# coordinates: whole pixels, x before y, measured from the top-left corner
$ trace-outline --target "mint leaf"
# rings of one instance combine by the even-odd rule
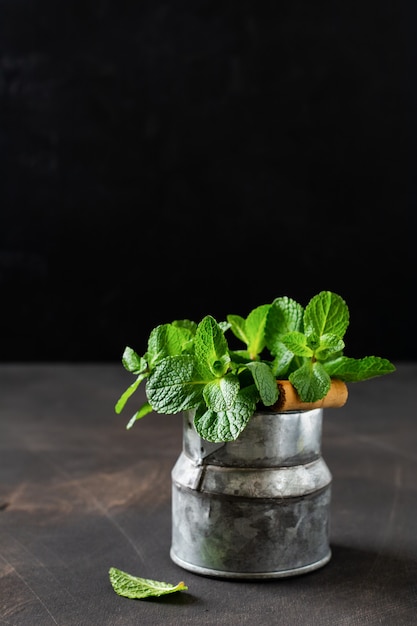
[[[133,349],[127,346],[124,351],[122,357],[122,363],[126,370],[134,374],[139,374],[144,373],[147,368],[147,363],[145,359],[137,354]]]
[[[261,353],[265,346],[265,339],[264,334],[267,316],[269,310],[271,305],[267,304],[265,305],[261,305],[252,310],[247,317],[245,324],[245,330],[248,341],[247,342],[247,348],[251,359],[254,360]]]
[[[153,409],[152,409],[151,405],[147,402],[145,402],[141,407],[131,418],[128,423],[126,427],[126,429],[130,429],[136,421],[140,419],[146,415],[152,412]]]
[[[230,324],[231,329],[235,336],[246,344],[249,359],[254,360],[258,357],[266,346],[265,335],[265,328],[268,314],[271,304],[265,304],[257,307],[251,311],[246,319],[236,315],[228,315],[227,318]]]
[[[313,357],[313,351],[307,344],[307,337],[302,333],[297,331],[293,331],[286,334],[282,336],[282,342],[287,349],[291,351],[294,355],[304,357]]]
[[[155,411],[165,414],[174,413],[194,408],[201,402],[203,390],[205,385],[210,380],[204,380],[197,366],[195,357],[191,355],[182,355],[178,356],[167,357],[160,362],[149,376],[146,385],[146,392],[149,403]]]
[[[297,391],[298,394],[303,402],[315,402],[323,398],[328,392],[330,388],[331,380],[328,374],[321,363],[317,362],[314,363],[308,362],[289,375],[289,379]]]
[[[189,331],[192,336],[194,336],[196,331],[197,325],[194,321],[188,319],[185,319],[181,320],[174,320],[171,325],[175,326],[180,327]]]
[[[277,343],[276,350],[276,355],[272,363],[271,367],[272,371],[276,379],[285,378],[289,371],[291,367],[294,360],[294,354],[281,342],[279,346]]]
[[[294,300],[284,296],[274,300],[268,312],[265,328],[265,336],[266,346],[274,358],[272,370],[277,378],[283,377],[288,373],[294,358],[294,353],[284,345],[282,340],[285,335],[294,331],[302,332],[302,324],[304,308]]]
[[[194,342],[195,356],[198,362],[200,370],[204,375],[208,374],[208,378],[219,377],[223,376],[227,371],[230,361],[227,341],[219,325],[212,316],[206,316],[200,323],[197,328]]]
[[[188,327],[179,326],[172,324],[164,324],[158,326],[152,330],[148,340],[148,350],[146,354],[150,369],[153,369],[159,361],[166,357],[180,355],[192,347],[192,333]]]
[[[249,344],[249,338],[246,332],[246,321],[242,316],[229,314],[227,316],[227,320],[230,325],[230,329],[237,338],[247,345]]]
[[[174,585],[167,583],[133,576],[112,566],[109,570],[109,579],[114,590],[118,595],[132,599],[142,599],[150,597],[158,597],[179,591],[187,590],[188,588],[183,581],[174,586]]]
[[[276,379],[269,365],[263,362],[254,361],[247,364],[247,368],[251,371],[255,384],[259,392],[261,402],[266,406],[270,406],[277,401],[279,393]]]
[[[396,370],[395,366],[389,360],[379,357],[369,356],[358,359],[350,358],[343,356],[339,358],[325,363],[324,367],[329,376],[340,379],[346,382],[356,382],[387,374]]]
[[[331,357],[335,358],[337,354],[342,352],[345,346],[344,341],[333,334],[328,333],[321,336],[320,338],[318,347],[314,351],[314,355],[317,360],[321,361],[325,361]]]
[[[123,409],[126,403],[130,396],[134,393],[141,383],[148,375],[147,372],[139,375],[134,383],[133,383],[125,390],[116,403],[115,408],[115,412],[119,414]]]
[[[371,356],[360,359],[349,359],[343,355],[344,345],[343,337],[349,324],[349,311],[344,298],[330,291],[322,291],[312,298],[305,309],[297,302],[286,296],[277,298],[270,304],[261,305],[252,310],[246,319],[238,315],[228,315],[227,320],[219,323],[209,314],[198,324],[186,319],[160,325],[153,329],[148,340],[148,350],[143,357],[127,346],[123,355],[123,365],[129,371],[137,375],[137,379],[118,399],[115,409],[118,414],[143,380],[147,378],[146,388],[147,402],[132,416],[126,428],[130,428],[140,418],[152,411],[169,414],[191,409],[196,409],[195,427],[203,438],[212,441],[226,441],[235,439],[244,427],[260,401],[266,406],[274,404],[279,394],[275,379],[287,379],[293,384],[303,402],[314,402],[324,397],[330,388],[331,378],[338,378],[347,382],[359,381],[393,372],[395,368],[389,360]],[[228,329],[245,344],[246,350],[230,351],[225,334]]]
[[[226,321],[221,321],[217,323],[224,334],[230,327],[230,323]]]
[[[235,440],[244,429],[256,408],[256,404],[259,400],[259,395],[255,386],[242,389],[238,395],[232,409],[229,410],[216,412],[209,409],[207,410],[201,406],[197,408],[194,420],[194,425],[197,432],[203,439],[213,442],[223,442]]]
[[[237,350],[235,351],[229,351],[229,353],[231,357],[234,364],[246,364],[249,360],[250,362],[250,356],[248,351],[246,350]]]
[[[343,337],[349,324],[349,313],[347,305],[341,296],[329,291],[322,291],[311,299],[304,312],[304,317],[303,319],[305,335],[314,334],[320,337],[328,333],[336,335],[339,339]]]
[[[281,349],[281,340],[282,336],[292,331],[302,331],[303,307],[295,301],[285,296],[285,297],[276,298],[273,302],[268,312],[265,328],[265,338],[267,346],[272,355],[276,355]]]
[[[237,376],[233,374],[230,374],[222,378],[217,378],[210,382],[204,387],[203,394],[204,399],[208,408],[216,412],[226,410],[233,407],[233,405],[238,395],[240,388],[239,380]]]

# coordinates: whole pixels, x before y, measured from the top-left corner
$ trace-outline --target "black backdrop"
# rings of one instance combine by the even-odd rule
[[[3,0],[0,6],[0,156],[1,160],[0,281],[2,306],[0,356],[2,361],[57,360],[118,360],[126,344],[144,353],[149,332],[157,324],[185,317],[197,320],[209,313],[222,320],[228,312],[246,316],[252,308],[286,294],[304,304],[321,289],[335,290],[347,300],[351,313],[346,352],[350,356],[379,355],[394,359],[415,359],[415,325],[411,299],[416,263],[415,242],[415,60],[416,12],[406,0],[331,2],[182,1],[170,2]]]

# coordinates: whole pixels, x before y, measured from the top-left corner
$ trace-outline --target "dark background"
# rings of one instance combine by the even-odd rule
[[[260,2],[200,1],[167,2],[3,0],[0,5],[0,258],[1,318],[0,359],[4,361],[58,360],[75,361],[119,360],[126,344],[144,354],[149,331],[158,324],[186,317],[199,321],[208,312],[221,321],[229,312],[245,316],[256,306],[286,294],[305,305],[318,290],[331,289],[346,298],[351,314],[345,354],[356,357],[375,354],[395,360],[416,358],[415,317],[410,304],[416,269],[416,85],[416,10],[405,0],[354,2]]]

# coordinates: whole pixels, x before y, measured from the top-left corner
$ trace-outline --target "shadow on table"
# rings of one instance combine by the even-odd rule
[[[204,577],[240,585],[248,584],[257,585],[278,584],[282,587],[307,586],[311,589],[325,586],[331,592],[333,587],[345,586],[357,589],[362,592],[368,587],[373,588],[389,585],[391,592],[402,591],[405,585],[414,584],[417,579],[417,558],[410,558],[404,555],[379,551],[379,552],[344,545],[335,544],[331,545],[332,557],[326,565],[316,570],[298,575],[280,578],[250,579],[236,579],[213,577]]]
[[[390,553],[389,550],[372,551],[350,546],[337,544],[332,544],[332,557],[330,561],[322,570],[331,578],[336,577],[339,581],[342,577],[345,580],[360,580],[362,586],[368,576],[373,581],[389,581],[394,586],[402,579],[414,580],[417,573],[417,558],[412,555],[411,557],[406,554],[396,553]]]

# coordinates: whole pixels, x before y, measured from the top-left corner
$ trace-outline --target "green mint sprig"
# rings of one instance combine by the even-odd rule
[[[138,577],[134,576],[112,566],[109,570],[109,579],[114,590],[118,595],[133,599],[143,599],[151,597],[158,597],[179,591],[187,590],[189,588],[182,582],[175,585],[167,583]]]
[[[226,321],[218,323],[210,314],[203,318],[200,323],[184,320],[158,326],[150,333],[147,352],[141,357],[132,348],[126,347],[122,359],[123,366],[137,378],[120,397],[115,406],[117,414],[122,411],[127,401],[144,380],[147,400],[128,421],[128,429],[138,420],[152,411],[164,414],[174,414],[184,410],[195,409],[194,425],[199,435],[208,441],[218,442],[235,440],[246,426],[258,405],[271,406],[278,401],[277,379],[289,379],[303,402],[314,402],[323,398],[329,391],[332,377],[348,382],[355,382],[394,372],[395,367],[389,360],[374,356],[357,359],[344,356],[344,336],[349,324],[349,309],[342,297],[330,291],[322,291],[311,299],[305,308],[287,296],[276,298],[272,303],[258,306],[245,318],[238,315],[228,315]],[[226,336],[228,330],[245,346],[239,350],[230,350]]]

